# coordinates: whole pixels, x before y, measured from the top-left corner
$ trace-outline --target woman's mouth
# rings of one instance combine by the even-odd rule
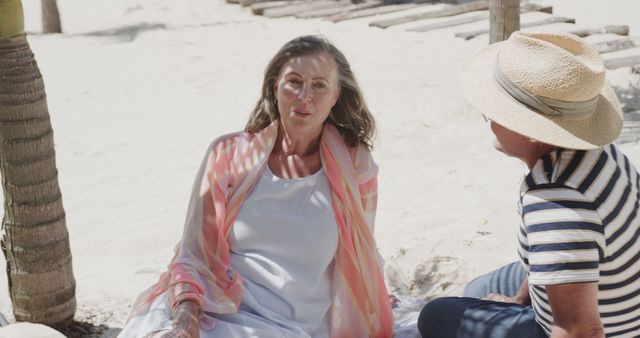
[[[294,109],[293,112],[295,116],[300,117],[307,117],[311,115],[308,111],[299,109]]]

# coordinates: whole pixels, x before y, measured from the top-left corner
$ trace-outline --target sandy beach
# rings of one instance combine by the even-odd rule
[[[491,132],[481,116],[469,108],[460,95],[457,73],[464,61],[488,44],[487,34],[468,41],[454,37],[454,32],[486,27],[486,21],[423,33],[405,31],[421,22],[382,29],[368,26],[371,17],[337,23],[289,18],[271,19],[252,15],[250,9],[218,0],[192,0],[188,3],[168,0],[58,0],[65,34],[44,36],[41,32],[39,0],[23,1],[29,41],[44,77],[55,138],[60,183],[70,236],[78,304],[76,319],[122,329],[135,297],[158,279],[173,255],[173,248],[180,237],[192,183],[207,146],[216,136],[242,129],[259,95],[262,73],[271,56],[287,41],[302,34],[323,34],[342,50],[350,62],[377,121],[378,132],[373,155],[380,167],[378,211],[375,234],[385,265],[386,278],[390,292],[427,299],[447,295],[459,295],[471,278],[517,259],[515,233],[517,224],[516,199],[524,165],[493,150]],[[640,36],[639,1],[552,0],[536,2],[554,6],[554,15],[576,18],[578,27],[628,23],[632,36]],[[621,97],[626,109],[640,110],[640,77],[623,68],[608,72],[608,78]],[[13,321],[5,273],[0,275],[0,311]],[[640,166],[640,146],[631,132],[621,147]],[[606,58],[640,53],[639,48],[613,53]],[[377,17],[390,18],[421,11],[416,9]],[[568,24],[555,24],[543,30],[566,30]],[[523,15],[523,21],[536,19],[538,13]],[[612,37],[593,36],[593,42]]]

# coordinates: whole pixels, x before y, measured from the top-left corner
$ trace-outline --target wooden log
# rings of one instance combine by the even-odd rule
[[[520,29],[520,12],[519,8],[520,4],[520,0],[490,0],[490,17],[489,42],[490,44],[508,39],[511,33]]]
[[[485,0],[481,0],[463,4],[453,5],[443,9],[395,18],[371,22],[369,26],[384,28],[387,28],[394,25],[416,21],[426,19],[443,17],[456,15],[474,11],[484,10],[488,9],[488,2]]]
[[[484,20],[489,19],[489,13],[482,13],[477,15],[457,18],[450,20],[431,24],[423,26],[415,27],[407,29],[407,31],[424,32],[444,28],[475,22]]]
[[[415,8],[422,5],[409,3],[410,4],[398,4],[383,6],[367,9],[355,11],[343,14],[336,15],[325,18],[325,20],[334,22],[338,22],[346,20],[354,19],[376,15],[383,14],[391,13],[410,9]]]
[[[556,23],[575,23],[575,19],[562,17],[553,16],[551,17],[536,21],[525,23],[521,25],[521,28],[539,26]],[[480,35],[489,33],[491,31],[488,29],[482,29],[478,30],[455,33],[455,37],[465,38],[463,39],[468,40]]]
[[[640,54],[638,55],[634,55],[615,58],[611,59],[607,59],[603,60],[606,68],[611,69],[615,69],[625,67],[632,67],[636,65],[640,65]]]
[[[239,4],[244,7],[250,6],[254,4],[260,3],[274,1],[272,0],[239,0]]]
[[[373,1],[369,1],[357,4],[315,10],[307,12],[296,14],[296,17],[305,19],[325,17],[335,15],[346,14],[350,12],[359,10],[372,8],[382,6],[383,2],[379,0],[375,0]]]
[[[608,26],[601,27],[582,29],[573,30],[567,32],[578,36],[583,37],[596,34],[603,34],[608,33],[622,35],[629,35],[629,25],[606,25]]]
[[[275,8],[287,6],[295,4],[307,3],[312,0],[280,0],[278,1],[267,1],[254,4],[250,5],[253,15],[262,15],[264,11],[271,8]]]
[[[460,17],[454,19],[431,24],[423,26],[415,27],[407,29],[407,31],[423,32],[465,24],[484,20],[489,19],[490,15],[488,11],[480,14],[472,16]],[[551,14],[553,10],[553,6],[543,6],[536,4],[523,4],[520,8],[521,13],[533,11],[538,11],[547,13]]]
[[[317,0],[299,4],[294,4],[281,7],[265,9],[262,15],[266,17],[273,18],[277,18],[295,15],[295,14],[308,11],[324,8],[334,7],[337,3],[341,2],[345,3],[344,1],[326,0]]]
[[[320,12],[320,17],[325,16],[332,15],[330,14],[326,15],[322,15],[322,11],[331,11],[335,12],[336,11],[340,12],[344,8],[351,4],[349,0],[342,1],[334,1],[334,4],[331,6],[325,6],[318,8],[313,8],[309,10],[306,10],[292,14],[297,18],[304,19],[308,19],[315,18],[318,12]]]
[[[597,51],[601,54],[622,50],[636,47],[640,45],[640,37],[635,38],[627,38],[601,42],[590,45]]]

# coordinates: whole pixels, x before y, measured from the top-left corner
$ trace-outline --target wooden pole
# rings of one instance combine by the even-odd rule
[[[56,0],[41,0],[42,13],[42,17],[43,33],[62,33],[60,16]]]
[[[520,0],[490,0],[490,44],[505,40],[515,31],[520,30]]]

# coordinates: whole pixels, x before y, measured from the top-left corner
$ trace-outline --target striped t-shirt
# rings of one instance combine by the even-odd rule
[[[598,282],[599,287],[598,298],[600,316],[607,336],[640,337],[640,259],[639,174],[626,156],[615,145],[609,144],[602,149],[588,150],[556,150],[542,157],[525,178],[521,189],[519,206],[522,222],[518,235],[520,243],[518,250],[522,261],[529,274],[529,292],[538,323],[549,333],[554,320],[546,293],[545,285],[587,282]]]

